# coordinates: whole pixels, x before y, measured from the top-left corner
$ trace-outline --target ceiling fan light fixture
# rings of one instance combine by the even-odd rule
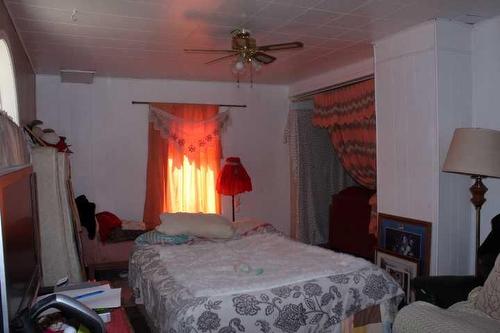
[[[232,67],[232,71],[234,74],[243,75],[246,71],[246,66],[245,62],[240,59],[234,63]]]
[[[262,65],[268,65],[274,62],[278,58],[265,52],[272,51],[287,50],[303,48],[304,44],[299,41],[275,44],[271,44],[258,46],[255,38],[251,37],[250,30],[240,28],[232,31],[231,45],[231,49],[185,49],[186,52],[193,53],[225,54],[225,55],[209,61],[205,64],[212,64],[221,61],[232,59],[231,70],[237,77],[238,87],[239,85],[239,78],[249,72],[250,82],[253,83],[253,71],[257,72],[262,69]]]
[[[258,61],[257,60],[253,60],[251,63],[253,67],[254,70],[258,72],[262,68],[262,64]]]
[[[234,66],[236,70],[236,71],[240,72],[244,70],[245,66],[245,63],[244,65],[243,61],[240,60],[236,62]]]

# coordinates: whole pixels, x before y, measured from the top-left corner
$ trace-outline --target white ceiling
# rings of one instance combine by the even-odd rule
[[[259,45],[299,40],[305,42],[304,50],[272,52],[279,59],[255,75],[254,80],[261,83],[290,83],[320,73],[371,57],[372,53],[371,41],[435,17],[463,20],[485,19],[500,14],[500,0],[256,0],[5,0],[37,73],[58,73],[60,69],[96,70],[99,76],[112,76],[224,81],[235,79],[230,69],[230,62],[205,65],[206,61],[213,59],[214,55],[184,54],[183,48],[230,48],[230,31],[237,27],[250,28]],[[476,15],[481,17],[465,17],[465,15]]]

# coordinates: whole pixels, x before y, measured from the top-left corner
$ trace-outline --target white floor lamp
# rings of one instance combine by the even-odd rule
[[[481,207],[486,200],[485,195],[488,189],[483,183],[482,179],[488,177],[500,178],[500,131],[488,129],[474,128],[459,128],[455,130],[453,138],[450,144],[446,159],[443,167],[443,171],[468,175],[476,182],[469,188],[472,195],[471,202],[475,206],[476,214],[476,242],[475,246],[476,252],[475,271],[477,276],[478,270],[478,250],[480,243],[480,213]]]

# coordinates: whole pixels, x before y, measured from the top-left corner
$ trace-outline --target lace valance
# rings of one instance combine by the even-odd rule
[[[167,111],[151,106],[150,105],[149,120],[153,125],[155,129],[159,131],[162,137],[171,141],[177,149],[185,153],[190,154],[194,153],[203,148],[207,148],[220,142],[218,139],[229,118],[229,111],[220,112],[211,118],[199,121],[192,121],[181,118],[171,114]]]
[[[30,162],[30,156],[25,136],[22,129],[9,117],[7,113],[0,109],[0,169],[4,169],[29,164]]]

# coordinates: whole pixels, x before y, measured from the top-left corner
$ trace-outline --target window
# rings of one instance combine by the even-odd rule
[[[8,45],[6,39],[0,39],[0,110],[4,110],[14,121],[15,123],[19,125],[19,116],[17,99],[16,86],[13,63]]]
[[[216,191],[216,178],[219,173],[221,153],[219,131],[221,124],[225,118],[225,114],[218,113],[218,106],[191,104],[164,104],[156,103],[150,106],[150,116],[145,209],[143,220],[150,229],[159,223],[159,214],[165,212],[220,213],[220,196]]]
[[[168,184],[167,207],[166,211],[171,212],[190,212],[195,213],[199,212],[210,213],[220,213],[218,197],[216,190],[216,173],[219,168],[220,160],[213,154],[204,158],[194,160],[190,160],[186,155],[180,156],[175,152],[173,153],[170,149],[168,158],[167,173]],[[176,160],[182,163],[176,167]]]

